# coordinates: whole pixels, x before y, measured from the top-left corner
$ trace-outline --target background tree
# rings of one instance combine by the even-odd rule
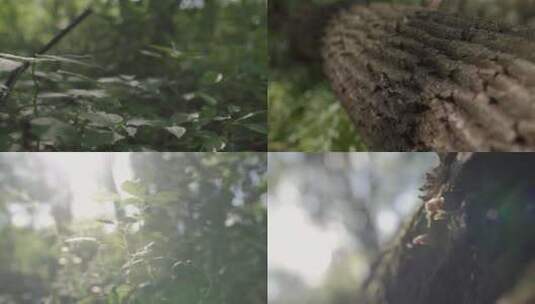
[[[391,247],[378,261],[364,287],[364,293],[361,299],[364,303],[427,303],[431,301],[438,303],[528,303],[535,298],[531,289],[527,289],[526,280],[534,278],[530,268],[534,260],[533,249],[535,239],[533,233],[533,195],[532,172],[525,167],[534,159],[529,155],[495,154],[460,154],[443,155],[441,165],[428,178],[423,199],[426,203],[408,223]],[[444,212],[444,217],[433,216],[436,212],[430,204],[431,199],[440,198],[444,200],[439,209]]]
[[[325,154],[272,154],[269,159],[270,245],[269,259],[270,300],[274,303],[353,303],[358,288],[373,262],[389,243],[403,219],[412,215],[417,203],[418,190],[423,180],[423,174],[436,162],[434,154],[402,153],[358,153],[350,154],[329,153]]]
[[[329,262],[328,269],[319,284],[311,284],[311,280],[292,268],[270,268],[270,281],[273,288],[273,303],[297,303],[304,298],[309,303],[528,303],[534,300],[532,289],[533,271],[533,195],[532,172],[528,165],[534,160],[531,154],[476,153],[440,154],[440,164],[426,174],[425,183],[421,175],[431,163],[420,153],[385,154],[375,153],[373,165],[362,159],[367,154],[353,155],[350,163],[335,154],[325,154],[321,162],[313,163],[303,154],[270,158],[270,170],[276,171],[274,187],[270,187],[270,221],[280,223],[279,205],[302,205],[314,220],[321,214],[323,228],[308,237],[298,216],[292,213],[293,226],[276,235],[283,238],[297,231],[301,237],[298,246],[287,245],[285,258],[290,258],[293,251],[308,253],[307,259],[318,256],[312,251],[299,250],[332,246],[332,236],[325,238],[324,233],[335,223],[343,223],[344,215],[353,220],[355,225],[366,226],[366,218],[356,213],[347,213],[349,209],[367,208],[379,239],[379,249],[374,252],[363,246],[374,231],[364,238],[349,226],[344,230],[333,230],[344,239],[330,256],[320,256]],[[340,202],[338,185],[342,176],[350,176],[354,198],[348,202]],[[374,199],[363,206],[373,179],[366,176],[369,169],[373,171],[378,182]],[[323,267],[325,260],[313,259],[307,264],[311,267]],[[384,213],[398,213],[398,221],[386,221]],[[421,200],[409,195],[421,186]],[[332,170],[339,172],[334,178],[321,172]],[[319,213],[323,206],[327,206],[327,212]],[[279,231],[270,227],[270,235]],[[330,187],[333,192],[326,196]]]

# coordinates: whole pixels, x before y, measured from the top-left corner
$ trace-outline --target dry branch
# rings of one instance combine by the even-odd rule
[[[465,19],[458,16],[412,6],[377,5],[368,6],[356,5],[342,10],[331,20],[324,37],[322,52],[325,70],[337,95],[371,148],[381,150],[485,151],[489,150],[510,151],[535,150],[535,37],[530,30],[522,29],[512,29],[499,24]]]
[[[70,32],[76,27],[83,21],[93,13],[93,11],[91,8],[87,8],[77,17],[65,28],[58,33],[44,46],[34,54],[34,57],[45,54],[47,52],[54,46],[58,43]],[[11,72],[8,78],[4,84],[4,90],[0,98],[0,103],[4,102],[8,98],[16,83],[20,75],[24,73],[30,66],[30,62],[25,62],[22,66]]]

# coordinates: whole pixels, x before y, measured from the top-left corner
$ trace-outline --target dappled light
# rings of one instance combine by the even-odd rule
[[[219,154],[213,153],[44,153],[1,153],[0,158],[0,304],[65,303],[230,303],[257,304],[266,303],[267,199],[266,194],[266,155],[250,153]]]
[[[343,154],[337,153],[311,154],[285,153],[281,154],[270,154],[269,164],[270,178],[269,199],[270,203],[269,240],[269,291],[270,303],[304,303],[333,303],[350,303],[347,299],[355,298],[356,290],[370,271],[372,262],[391,241],[406,217],[414,212],[419,203],[418,190],[424,179],[424,173],[437,164],[437,158],[432,154],[365,153]]]
[[[85,0],[4,0],[0,5],[2,48],[0,52],[0,150],[9,151],[265,151],[267,142],[266,110],[267,54],[265,0],[230,1],[226,0],[141,0],[137,1]]]

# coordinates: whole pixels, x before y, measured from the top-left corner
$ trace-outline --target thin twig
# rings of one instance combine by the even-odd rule
[[[55,45],[71,31],[76,27],[83,21],[93,13],[92,8],[87,8],[64,29],[62,30],[54,37],[48,43],[35,53],[33,57],[37,57],[38,55],[42,55],[51,49]],[[17,81],[19,76],[27,70],[30,66],[30,62],[26,61],[23,65],[16,69],[12,72],[7,80],[4,84],[5,88],[3,93],[0,97],[0,103],[5,101],[9,96]]]

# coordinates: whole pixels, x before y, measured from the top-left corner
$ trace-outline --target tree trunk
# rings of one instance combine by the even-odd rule
[[[326,73],[336,93],[369,146],[375,150],[494,151],[512,151],[535,150],[535,36],[528,29],[513,29],[494,23],[470,20],[457,16],[413,6],[377,5],[367,6],[355,5],[340,11],[327,27],[323,42],[322,54]]]
[[[376,263],[362,289],[362,298],[356,303],[371,303],[376,304],[391,303],[402,304],[447,303],[472,304],[495,303],[506,304],[534,303],[533,281],[535,277],[535,183],[534,158],[531,154],[477,153],[442,154],[441,163],[428,178],[424,190],[423,201],[434,202],[438,198],[443,198],[443,204],[436,210],[430,203],[423,205],[398,236],[391,246]]]

